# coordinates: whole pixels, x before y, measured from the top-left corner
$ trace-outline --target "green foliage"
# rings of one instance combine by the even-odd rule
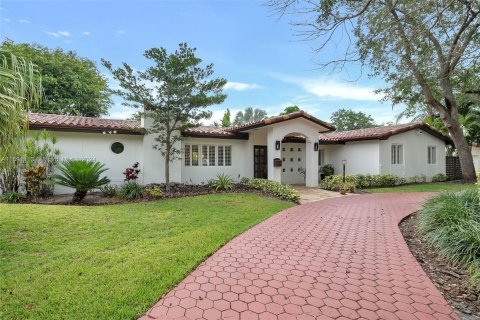
[[[238,111],[234,119],[233,124],[235,126],[243,125],[248,123],[265,119],[267,116],[267,112],[264,110],[257,108],[253,109],[252,107],[248,107],[243,111]]]
[[[291,105],[293,106],[288,106],[278,115],[285,115],[296,112],[301,111],[300,107],[299,107],[296,105]]]
[[[418,226],[420,233],[424,235],[428,243],[437,250],[439,254],[453,262],[462,264],[469,268],[472,273],[472,282],[480,286],[480,200],[477,188],[473,187],[457,193],[443,193],[428,200],[418,215],[419,222]]]
[[[427,176],[424,174],[419,174],[421,175],[416,175],[411,177],[408,179],[410,183],[425,183],[427,180]]]
[[[223,174],[217,174],[217,179],[211,180],[208,183],[209,187],[216,190],[216,191],[221,190],[230,190],[234,188],[233,180],[231,176],[221,173]]]
[[[108,109],[111,104],[110,94],[108,90],[108,84],[106,79],[97,68],[95,62],[79,56],[73,51],[65,51],[60,48],[50,49],[44,46],[37,44],[15,43],[10,40],[5,40],[0,46],[7,52],[12,53],[27,60],[32,61],[38,68],[42,77],[45,98],[41,104],[30,110],[35,112],[84,116],[97,117],[108,114]]]
[[[121,186],[119,190],[119,195],[122,199],[130,201],[137,200],[144,198],[146,192],[146,188],[142,185],[135,181],[128,181]]]
[[[150,186],[145,188],[145,193],[148,199],[157,199],[161,197],[163,193],[162,189],[158,186]]]
[[[300,197],[299,192],[289,185],[277,182],[264,179],[251,178],[243,177],[239,183],[250,188],[260,190],[266,193],[284,200],[290,201],[295,203],[299,203]]]
[[[110,198],[112,198],[116,196],[118,191],[117,190],[117,186],[111,184],[107,184],[99,188],[103,196]]]
[[[439,173],[432,176],[432,182],[444,182],[448,180],[448,178],[445,174]]]
[[[10,191],[18,191],[22,167],[22,163],[21,159],[24,155],[24,149],[28,127],[28,116],[27,111],[40,103],[42,95],[42,86],[37,67],[32,63],[16,56],[5,52],[2,45],[0,48],[0,190],[4,193]]]
[[[13,191],[8,191],[6,192],[0,196],[0,202],[11,203],[18,203],[22,201],[24,197],[21,193]]]
[[[347,190],[359,188],[391,187],[407,183],[404,178],[389,174],[385,174],[373,175],[368,174],[366,175],[357,174],[355,175],[345,175],[345,181],[348,186]],[[343,177],[342,175],[333,175],[324,178],[320,183],[320,188],[328,190],[337,191],[344,188]]]
[[[214,73],[212,64],[201,67],[202,60],[195,55],[196,48],[189,48],[186,43],[181,43],[174,53],[168,54],[166,48],[153,48],[146,51],[143,55],[154,64],[144,70],[136,71],[125,62],[119,69],[114,69],[110,61],[102,60],[102,64],[112,73],[114,79],[118,81],[121,89],[112,91],[126,101],[125,105],[145,110],[142,115],[153,120],[148,133],[156,135],[154,148],[159,150],[164,158],[165,164],[165,180],[168,191],[170,182],[170,162],[180,157],[181,149],[176,147],[176,143],[183,138],[178,132],[200,125],[200,121],[211,117],[211,111],[207,110],[208,106],[222,103],[226,98],[223,89],[227,81],[222,78],[212,78]]]
[[[81,202],[90,190],[101,187],[109,183],[111,181],[106,177],[100,177],[104,172],[108,170],[105,165],[95,161],[83,160],[68,160],[57,166],[60,173],[53,176],[55,183],[75,189],[72,201],[75,203]]]
[[[332,176],[334,173],[334,166],[331,164],[324,164],[320,169],[322,173],[323,173],[325,177]]]
[[[371,116],[361,111],[357,112],[342,108],[332,113],[330,120],[332,124],[336,127],[336,131],[344,131],[376,127],[377,125]]]
[[[35,166],[24,169],[23,173],[26,186],[28,192],[33,198],[35,203],[41,192],[42,185],[43,185],[47,178],[46,167],[42,164],[40,164]]]
[[[221,126],[226,128],[231,127],[231,113],[229,109],[227,107],[227,109],[224,113],[221,123]]]

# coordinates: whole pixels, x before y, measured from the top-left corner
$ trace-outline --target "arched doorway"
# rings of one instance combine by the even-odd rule
[[[284,136],[282,140],[281,151],[282,163],[281,182],[286,184],[299,185],[305,185],[306,175],[306,137],[302,134],[295,131]]]

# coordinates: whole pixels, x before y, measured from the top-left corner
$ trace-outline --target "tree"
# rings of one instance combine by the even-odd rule
[[[37,66],[42,76],[42,83],[44,90],[44,98],[41,104],[35,107],[30,110],[35,112],[96,117],[108,114],[108,109],[112,102],[110,98],[110,94],[107,81],[97,68],[95,63],[90,60],[79,56],[73,51],[66,52],[59,48],[51,49],[37,44],[15,43],[10,40],[5,40],[1,45],[3,50],[30,61]]]
[[[256,108],[254,110],[252,107],[248,107],[243,111],[238,111],[233,122],[233,126],[243,125],[247,123],[262,120],[266,118],[268,113],[264,110]]]
[[[229,109],[227,109],[224,113],[221,124],[222,127],[230,127],[231,125],[231,114]]]
[[[301,23],[307,36],[312,39],[319,39],[318,52],[333,44],[344,49],[340,56],[322,64],[342,68],[346,63],[358,61],[365,65],[369,65],[372,77],[381,76],[389,86],[382,90],[386,99],[391,100],[394,104],[403,103],[414,109],[422,105],[426,105],[439,114],[455,144],[465,180],[470,181],[476,180],[475,172],[471,152],[460,125],[457,97],[463,92],[478,90],[477,83],[480,53],[479,47],[480,41],[480,2],[468,0],[454,1],[425,0],[414,4],[409,0],[366,0],[360,1],[354,0],[322,1],[270,0],[270,4],[283,13],[302,12],[308,15],[307,23]],[[346,43],[339,44],[340,39],[345,39]]]
[[[296,105],[291,105],[293,106],[288,106],[284,109],[285,110],[278,115],[285,115],[295,112],[301,111],[301,109]]]
[[[352,110],[342,108],[332,113],[330,120],[332,124],[335,126],[337,131],[343,131],[360,129],[365,128],[371,128],[377,126],[372,117],[363,112],[356,112]]]
[[[222,89],[227,81],[222,78],[211,79],[213,72],[213,64],[208,64],[203,69],[200,65],[202,60],[195,55],[196,48],[189,48],[186,43],[181,43],[174,53],[168,54],[166,48],[153,48],[146,51],[143,55],[155,64],[144,71],[135,71],[127,63],[123,63],[123,67],[114,69],[109,61],[102,60],[102,64],[112,73],[114,78],[118,81],[122,89],[113,91],[126,100],[125,105],[144,109],[143,114],[146,118],[150,118],[154,121],[149,130],[150,134],[157,134],[155,140],[158,144],[152,146],[159,150],[164,158],[165,166],[165,178],[167,190],[169,190],[170,176],[170,163],[179,156],[181,150],[175,146],[182,138],[180,132],[188,128],[198,126],[201,120],[211,118],[211,112],[205,109],[211,105],[222,103],[227,98]]]
[[[27,111],[40,103],[42,95],[41,79],[39,76],[37,67],[32,63],[5,52],[0,49],[0,189],[3,193],[10,192],[17,192],[19,187],[19,182],[21,170],[21,161],[18,159],[23,156],[24,147],[28,129],[28,118]]]

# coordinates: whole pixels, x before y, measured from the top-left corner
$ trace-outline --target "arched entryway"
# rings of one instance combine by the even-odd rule
[[[303,134],[296,132],[287,134],[282,140],[281,149],[282,165],[281,182],[286,184],[299,185],[305,185],[306,175],[306,138]]]

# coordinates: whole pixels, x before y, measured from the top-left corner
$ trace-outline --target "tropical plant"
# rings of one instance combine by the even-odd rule
[[[125,177],[124,181],[133,181],[138,179],[138,175],[139,175],[141,171],[139,168],[139,162],[135,162],[132,166],[133,167],[126,168],[126,169],[123,173]]]
[[[244,177],[240,180],[240,184],[253,189],[260,190],[265,193],[284,200],[290,201],[295,203],[299,203],[300,199],[300,195],[298,191],[289,185],[265,179],[250,178]]]
[[[211,180],[208,183],[209,187],[216,190],[216,191],[221,190],[229,190],[233,189],[234,185],[233,184],[233,179],[228,175],[222,173],[217,175],[217,179]]]
[[[107,184],[99,188],[102,195],[108,198],[112,198],[116,196],[117,194],[117,186],[111,184]]]
[[[74,51],[65,51],[59,47],[52,49],[46,47],[38,44],[16,43],[8,39],[1,43],[2,48],[7,52],[12,53],[27,60],[31,61],[37,66],[42,77],[42,81],[45,95],[45,99],[31,110],[34,112],[97,117],[108,114],[108,108],[112,103],[110,96],[107,79],[98,69],[95,62],[91,60],[80,56]]]
[[[136,200],[144,198],[145,194],[145,187],[135,181],[128,181],[121,186],[118,193],[121,198],[129,201]]]
[[[18,191],[20,184],[20,179],[22,164],[21,158],[24,156],[24,149],[28,126],[28,116],[27,112],[29,108],[40,103],[42,95],[41,79],[36,66],[30,62],[11,54],[7,54],[0,46],[0,190],[4,193],[11,191]]]
[[[145,192],[147,197],[151,199],[157,199],[161,197],[163,193],[161,188],[159,186],[153,185],[145,188]]]
[[[334,168],[332,164],[324,164],[320,169],[321,171],[324,175],[326,177],[330,176],[334,174]]]
[[[1,195],[0,198],[0,202],[11,203],[18,203],[22,201],[24,197],[21,193],[13,191],[7,191],[7,192]]]
[[[46,168],[43,164],[40,164],[35,166],[24,169],[23,174],[28,194],[32,196],[35,202],[37,201],[38,197],[41,193],[42,186],[47,179],[47,175]]]
[[[126,100],[126,105],[142,109],[144,117],[153,121],[149,127],[149,133],[156,134],[154,148],[159,150],[164,158],[164,169],[166,188],[170,191],[170,163],[181,155],[181,148],[176,147],[182,138],[180,131],[200,125],[200,121],[211,117],[211,111],[207,110],[208,106],[222,103],[227,96],[223,93],[223,88],[227,82],[224,78],[213,78],[213,65],[209,64],[203,68],[199,65],[203,61],[195,55],[196,48],[189,48],[186,43],[181,43],[174,53],[168,54],[166,48],[153,48],[146,51],[143,56],[153,61],[153,65],[141,71],[136,71],[125,62],[121,68],[114,69],[109,61],[102,60],[102,64],[113,74],[113,78],[118,81],[121,89],[113,92]]]
[[[448,178],[445,174],[439,173],[432,176],[432,182],[444,182],[448,180]]]
[[[60,173],[53,176],[55,183],[75,189],[75,192],[73,196],[72,202],[77,203],[82,201],[90,190],[95,189],[110,183],[110,179],[104,176],[100,177],[104,172],[108,170],[105,165],[100,163],[100,162],[88,160],[68,160],[57,166]]]

